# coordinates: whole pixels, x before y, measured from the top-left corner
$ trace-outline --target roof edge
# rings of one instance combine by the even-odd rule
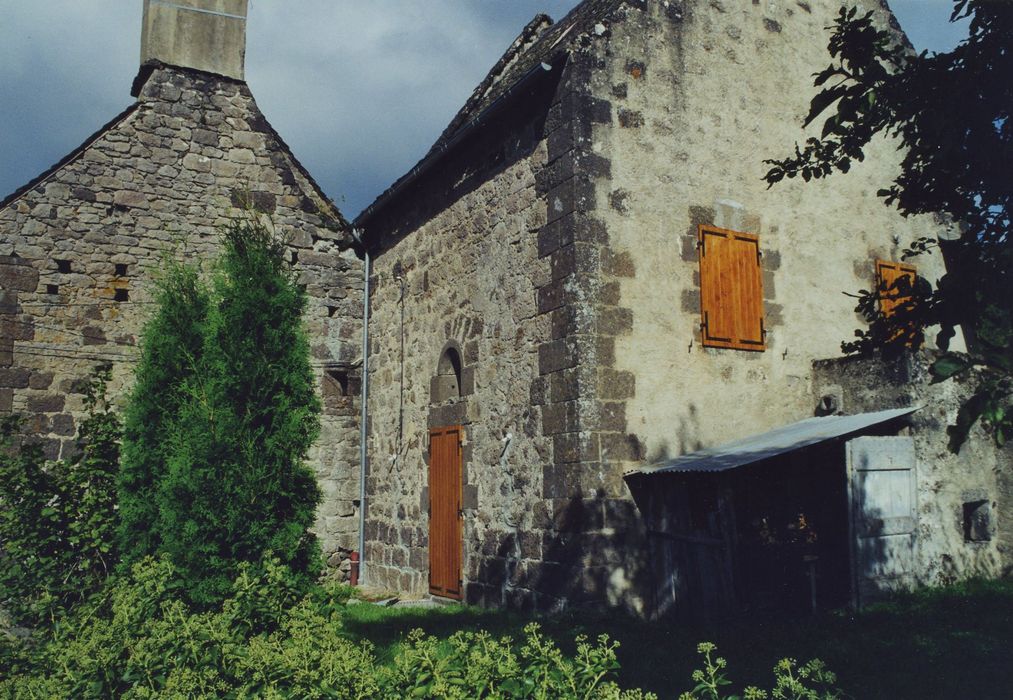
[[[711,473],[724,471],[759,462],[859,432],[875,426],[908,416],[922,407],[912,406],[846,415],[811,417],[710,448],[699,450],[660,462],[632,468],[624,472],[624,478],[679,473]]]
[[[100,138],[126,120],[142,105],[138,101],[129,106],[112,119],[90,135],[78,146],[57,162],[0,201],[0,209],[6,208],[27,193],[47,180],[78,157]]]

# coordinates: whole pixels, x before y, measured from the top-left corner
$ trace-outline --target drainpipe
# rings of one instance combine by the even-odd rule
[[[362,248],[364,256],[364,283],[362,341],[362,358],[361,365],[362,371],[360,397],[361,406],[360,425],[360,467],[359,474],[360,486],[358,540],[358,584],[365,582],[365,519],[367,499],[366,490],[367,450],[367,411],[369,380],[368,356],[369,352],[369,315],[370,309],[369,300],[370,288],[369,281],[371,261],[369,251],[361,236],[362,231],[353,228],[350,233],[358,245]]]

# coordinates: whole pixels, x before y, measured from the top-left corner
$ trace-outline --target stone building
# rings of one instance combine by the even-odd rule
[[[839,5],[832,0],[585,0],[558,23],[541,14],[526,26],[423,159],[349,225],[264,119],[243,80],[245,0],[192,0],[177,4],[147,2],[137,102],[49,171],[0,203],[0,409],[26,412],[52,458],[67,453],[83,406],[77,385],[97,361],[113,360],[117,392],[127,385],[154,272],[165,254],[206,257],[215,250],[216,228],[254,208],[290,237],[292,261],[313,300],[307,321],[326,409],[323,434],[312,456],[326,496],[316,526],[334,566],[360,548],[365,583],[410,594],[432,594],[480,604],[551,610],[581,604],[618,606],[646,615],[697,611],[708,615],[778,606],[859,604],[887,589],[1009,570],[1013,543],[1003,521],[1013,494],[1009,458],[977,432],[959,456],[947,453],[945,431],[967,387],[929,384],[921,356],[893,364],[839,359],[841,345],[863,322],[846,294],[914,273],[934,282],[944,271],[941,257],[921,256],[915,270],[900,257],[914,239],[944,233],[932,218],[901,219],[875,196],[899,165],[893,144],[879,141],[847,177],[766,188],[762,161],[790,150],[812,96],[812,67],[825,64],[825,36]],[[899,30],[885,2],[860,0],[882,25]],[[368,352],[360,356],[366,295]],[[365,502],[359,501],[359,468],[366,470]]]
[[[246,0],[206,0],[177,4],[145,2],[141,68],[132,88],[136,101],[56,165],[0,202],[0,410],[27,414],[50,459],[68,455],[83,408],[79,382],[100,362],[113,362],[113,394],[122,397],[137,357],[138,334],[150,310],[153,277],[167,254],[191,260],[213,259],[221,227],[237,217],[266,215],[289,243],[293,265],[311,298],[306,320],[325,406],[321,436],[311,456],[326,498],[315,527],[333,564],[338,565],[355,546],[357,528],[358,408],[353,394],[360,351],[362,264],[350,247],[348,224],[262,115],[243,77]]]
[[[912,272],[900,258],[913,239],[942,232],[931,218],[902,219],[874,194],[898,167],[893,144],[880,141],[847,177],[766,189],[763,160],[789,151],[812,96],[812,68],[826,63],[826,30],[839,8],[836,2],[585,0],[557,24],[540,15],[527,25],[424,158],[355,220],[372,257],[368,357],[369,466],[364,555],[366,580],[373,585],[484,604],[550,609],[585,603],[622,606],[645,615],[696,608],[707,613],[779,605],[859,603],[883,589],[945,579],[940,571],[996,573],[1010,555],[995,533],[998,465],[1003,461],[979,436],[975,456],[949,486],[943,426],[957,404],[937,401],[919,413],[914,394],[886,385],[856,400],[842,395],[848,365],[823,364],[862,323],[846,294]],[[922,256],[916,274],[933,281],[944,271],[939,256]],[[885,2],[865,0],[880,24],[900,31]],[[813,418],[818,407],[861,414]],[[930,504],[940,489],[949,491],[945,505]],[[988,523],[970,532],[965,521]]]

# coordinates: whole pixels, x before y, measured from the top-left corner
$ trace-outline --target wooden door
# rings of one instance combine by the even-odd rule
[[[913,587],[914,579],[917,514],[915,458],[913,438],[899,437],[858,437],[847,442],[847,459],[852,547],[853,594],[855,605],[859,607],[889,592]]]
[[[462,467],[461,446],[462,430],[459,426],[434,429],[430,430],[429,501],[430,517],[429,540],[430,594],[457,599],[461,599],[462,521],[461,499],[462,489]]]

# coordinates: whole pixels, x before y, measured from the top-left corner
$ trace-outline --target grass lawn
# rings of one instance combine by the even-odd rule
[[[729,663],[728,675],[737,690],[749,683],[770,689],[774,662],[785,656],[806,660],[820,657],[839,677],[839,685],[854,698],[1013,698],[1013,581],[967,583],[954,587],[908,595],[855,616],[844,613],[827,613],[799,620],[742,621],[708,629],[642,622],[617,614],[575,613],[542,618],[456,606],[427,609],[357,605],[348,608],[345,624],[349,637],[373,641],[381,661],[391,657],[406,632],[417,627],[442,638],[460,629],[485,629],[496,635],[521,636],[523,626],[534,618],[566,650],[572,650],[573,636],[583,633],[593,636],[604,633],[619,641],[620,684],[653,691],[663,698],[674,698],[691,687],[690,674],[698,664],[694,646],[700,641],[713,641]]]

